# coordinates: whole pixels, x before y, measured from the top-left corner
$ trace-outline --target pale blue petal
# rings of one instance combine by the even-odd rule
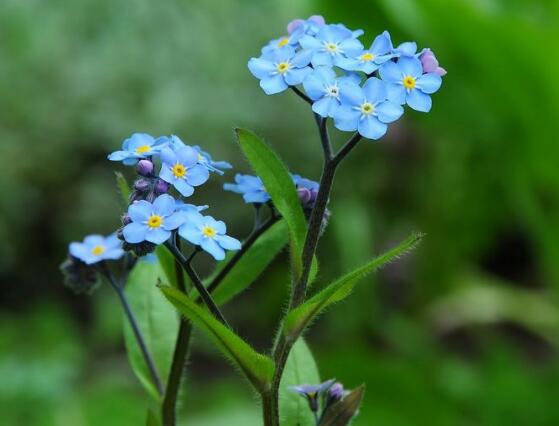
[[[201,245],[202,249],[210,254],[217,260],[222,260],[225,258],[225,254],[224,250],[220,247],[218,243],[212,239],[208,238],[204,238],[201,243]]]
[[[303,82],[305,78],[312,70],[309,66],[304,68],[296,69],[291,69],[285,73],[284,77],[287,84],[292,85],[297,85]]]
[[[430,96],[421,92],[420,90],[414,89],[407,96],[406,101],[409,106],[413,109],[417,111],[424,112],[430,112],[432,105],[432,101]]]
[[[260,85],[266,94],[270,95],[278,93],[285,91],[288,87],[288,85],[280,74],[276,74],[276,75],[264,78],[260,81]]]
[[[372,44],[370,49],[375,56],[382,55],[391,51],[393,47],[392,44],[389,33],[385,31],[376,37]]]
[[[127,166],[132,166],[137,164],[138,162],[138,158],[140,158],[143,156],[139,156],[135,154],[131,154],[132,157],[126,158],[122,161],[123,164]]]
[[[109,153],[108,159],[111,161],[121,161],[130,156],[130,152],[126,151],[116,151],[110,154]]]
[[[359,121],[358,132],[363,136],[370,139],[376,140],[382,137],[386,133],[387,129],[387,124],[381,122],[375,117],[370,115]]]
[[[352,38],[345,40],[340,43],[340,47],[345,55],[352,57],[357,55],[362,51],[364,47],[361,42],[357,39],[355,38]]]
[[[148,230],[145,237],[146,241],[150,242],[154,244],[161,244],[168,240],[171,236],[171,232],[166,230],[162,228],[157,228],[149,230]]]
[[[148,201],[142,200],[133,202],[128,209],[128,213],[133,222],[144,222],[148,219],[152,212],[153,207]]]
[[[171,231],[176,229],[184,223],[187,219],[187,213],[183,211],[178,211],[180,212],[176,212],[169,216],[164,219],[163,224],[163,228],[166,230]]]
[[[402,72],[399,67],[392,61],[388,61],[380,67],[379,72],[382,79],[387,82],[392,83],[400,82],[403,77]]]
[[[440,87],[442,83],[442,78],[438,75],[434,73],[429,73],[423,75],[417,79],[416,83],[417,87],[423,92],[427,94],[431,94],[436,92]]]
[[[307,95],[313,100],[319,99],[324,96],[324,83],[321,78],[317,75],[317,70],[310,74],[304,79],[303,84],[304,89]]]
[[[290,45],[286,45],[280,49],[277,49],[272,52],[272,54],[275,58],[275,62],[281,62],[290,60],[294,57],[295,53],[295,49],[291,46]]]
[[[82,243],[76,242],[72,242],[69,246],[69,251],[70,255],[81,260],[85,259],[86,258],[90,255],[90,251],[91,249],[87,247]]]
[[[163,164],[160,171],[159,177],[163,180],[169,183],[174,183],[176,179],[173,173],[170,168],[170,167],[165,164]]]
[[[194,191],[193,187],[187,183],[185,179],[177,179],[173,184],[179,193],[185,197],[188,197],[192,195]]]
[[[191,243],[196,245],[200,245],[202,241],[203,236],[199,229],[194,225],[189,223],[185,223],[180,227],[178,232],[181,237],[185,239]]]
[[[405,76],[411,76],[415,78],[420,77],[423,73],[423,68],[421,62],[418,58],[412,57],[403,57],[399,59],[397,64]]]
[[[175,153],[171,148],[167,147],[166,147],[161,150],[160,157],[162,162],[168,165],[174,165],[177,161],[177,157]]]
[[[261,58],[251,58],[248,63],[248,67],[250,71],[256,78],[261,79],[268,77],[270,73],[274,72],[276,68],[272,62]]]
[[[353,131],[357,129],[358,125],[359,119],[361,115],[360,111],[356,110],[351,107],[342,105],[336,109],[334,115],[335,127],[343,131]]]
[[[300,51],[293,57],[291,61],[292,65],[298,68],[306,67],[310,62],[313,55],[313,52],[308,50],[303,50],[301,51]]]
[[[88,235],[84,240],[84,244],[89,247],[92,248],[98,245],[105,245],[105,240],[104,236],[96,234],[92,235]]]
[[[108,248],[119,248],[122,246],[122,242],[118,237],[116,234],[112,234],[105,238],[105,246]]]
[[[145,240],[148,229],[147,226],[136,222],[132,222],[124,227],[122,230],[125,241],[132,244],[139,243]]]
[[[218,234],[225,234],[226,232],[226,226],[224,222],[215,220],[212,216],[208,216],[204,219],[206,219],[206,224],[207,224],[215,229]]]
[[[236,239],[226,235],[216,235],[215,239],[219,245],[223,248],[227,250],[238,250],[241,248],[241,244],[239,240]]]
[[[336,98],[326,96],[313,103],[312,108],[313,111],[323,117],[330,117],[334,115],[335,111],[339,107],[339,103]]]
[[[172,214],[175,210],[175,199],[168,194],[164,194],[159,196],[154,200],[153,205],[153,212],[158,215],[163,216],[168,216]]]
[[[109,250],[108,250],[102,254],[102,258],[104,259],[111,260],[115,260],[120,258],[124,255],[124,251],[120,248],[114,248]]]
[[[187,170],[186,179],[189,185],[198,186],[206,182],[209,178],[209,172],[207,168],[201,165],[197,165],[192,167]]]
[[[246,203],[264,203],[270,200],[270,195],[263,191],[259,191],[257,192],[250,192],[243,194],[243,198]]]
[[[414,56],[417,51],[417,44],[414,42],[404,42],[398,46],[396,50],[404,56]]]
[[[339,92],[340,100],[343,105],[347,104],[353,106],[358,106],[362,104],[364,100],[364,96],[361,87],[355,84],[347,82],[341,83],[339,87]]]
[[[177,151],[177,155],[178,161],[186,167],[190,167],[198,162],[198,153],[195,149],[190,146],[186,146]]]
[[[325,52],[317,52],[313,55],[312,62],[311,60],[312,64],[315,68],[322,66],[326,66],[330,67],[333,65],[332,61],[332,57],[329,53]]]
[[[375,77],[371,77],[364,83],[363,88],[363,92],[368,102],[374,103],[380,101],[386,100],[387,98],[386,83]]]
[[[379,120],[384,123],[390,123],[395,121],[401,117],[404,111],[403,107],[400,105],[390,101],[385,101],[376,106],[375,111],[377,112]]]
[[[138,148],[142,146],[150,146],[154,143],[154,139],[151,135],[144,133],[135,133],[128,139],[127,148],[130,151],[134,151]]]
[[[399,84],[386,84],[387,95],[389,100],[398,104],[403,105],[406,101],[406,96],[407,92],[404,86]]]
[[[299,44],[305,49],[316,49],[320,48],[322,44],[321,44],[320,40],[319,40],[314,37],[307,35],[305,35],[299,40]]]

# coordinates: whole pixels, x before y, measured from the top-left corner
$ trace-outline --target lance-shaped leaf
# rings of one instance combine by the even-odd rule
[[[288,242],[288,235],[285,221],[283,220],[275,224],[257,239],[254,243],[244,254],[234,267],[226,275],[212,294],[216,303],[221,304],[227,303],[231,299],[251,285],[285,246]],[[226,261],[221,262],[215,274],[206,281],[207,284],[211,283],[213,278],[222,270],[235,254],[235,252],[231,252]]]
[[[307,229],[307,224],[293,180],[290,175],[288,169],[273,150],[252,132],[242,129],[236,129],[237,138],[242,150],[256,173],[261,179],[275,206],[287,223],[289,230],[293,262],[297,278],[301,272],[302,266],[301,255]]]
[[[157,283],[163,276],[163,272],[156,261],[139,260],[128,278],[125,289],[131,309],[134,314],[148,349],[152,356],[161,378],[165,379],[168,375],[172,359],[179,322],[176,313],[169,306],[157,287]],[[124,331],[125,343],[130,363],[136,375],[148,392],[158,401],[159,396],[143,356],[128,321],[124,318]]]
[[[130,193],[130,187],[126,179],[121,172],[115,172],[116,183],[117,189],[119,193],[121,202],[123,206],[127,207],[129,205]]]
[[[365,385],[362,385],[351,392],[342,399],[327,409],[322,418],[318,426],[345,426],[349,425],[351,421],[357,414],[363,398],[365,389]]]
[[[397,247],[377,257],[371,261],[349,273],[332,283],[312,297],[300,306],[289,312],[284,321],[283,332],[287,338],[293,340],[297,338],[310,323],[314,319],[323,311],[331,305],[344,299],[350,294],[357,283],[368,274],[380,267],[390,262],[414,248],[421,239],[423,235],[415,232]]]
[[[165,296],[183,315],[208,334],[225,356],[236,364],[260,393],[265,392],[269,390],[274,370],[274,362],[268,357],[257,352],[239,336],[216,319],[207,311],[202,308],[180,291],[170,286],[161,286],[161,290]]]

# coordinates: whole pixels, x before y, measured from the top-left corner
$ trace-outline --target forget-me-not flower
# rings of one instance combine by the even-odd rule
[[[222,221],[218,221],[210,216],[204,216],[198,213],[189,213],[185,222],[180,227],[178,232],[180,236],[191,243],[200,247],[211,255],[217,260],[223,260],[225,257],[225,250],[238,250],[242,247],[240,241],[232,237],[226,235],[226,224]]]
[[[182,211],[188,213],[197,213],[207,209],[209,207],[208,205],[198,206],[191,204],[185,203],[184,201],[180,200],[175,200],[175,209],[178,211]]]
[[[208,170],[222,175],[224,174],[223,170],[229,169],[233,168],[231,164],[225,161],[217,161],[213,160],[212,156],[207,152],[202,150],[200,146],[196,145],[192,147],[198,152],[198,160],[199,164],[205,166]]]
[[[302,51],[296,52],[292,46],[287,45],[280,49],[273,50],[263,55],[259,58],[251,58],[248,63],[248,67],[252,74],[260,80],[260,85],[264,92],[269,95],[279,93],[286,90],[288,87],[300,84],[311,70],[309,65],[312,52],[306,51]]]
[[[302,396],[306,398],[309,404],[311,411],[316,412],[318,411],[321,397],[328,392],[330,388],[334,385],[336,379],[331,379],[320,384],[314,385],[304,385],[290,386],[289,390],[297,393]]]
[[[324,18],[320,15],[313,15],[306,20],[300,19],[296,19],[289,22],[287,26],[287,30],[288,34],[292,34],[298,31],[301,31],[305,34],[312,35],[316,35],[320,28],[326,24]]]
[[[339,67],[348,71],[361,71],[367,74],[370,74],[377,70],[382,64],[394,57],[392,53],[393,47],[389,33],[386,31],[376,37],[369,49],[366,49],[358,53],[356,57],[341,58],[338,62]]]
[[[387,84],[388,99],[401,105],[405,104],[409,105],[412,109],[423,112],[429,112],[432,106],[432,101],[429,95],[436,92],[440,88],[442,81],[441,77],[434,73],[430,73],[424,74],[421,61],[415,57],[401,57],[397,63],[390,61],[384,64],[380,69],[380,74],[382,78]]]
[[[223,185],[224,190],[242,194],[245,203],[267,203],[271,198],[266,190],[260,177],[251,175],[235,174],[235,184],[227,183]]]
[[[173,185],[181,195],[188,197],[192,195],[194,191],[193,187],[201,185],[207,181],[209,177],[209,172],[207,168],[199,163],[199,156],[198,151],[189,146],[176,146],[170,145],[162,149],[160,156],[162,165],[159,177],[163,180]]]
[[[156,139],[151,135],[144,133],[135,133],[123,141],[122,150],[116,151],[112,153],[107,158],[112,161],[121,161],[125,165],[134,165],[141,159],[158,154],[164,145],[166,138],[160,138]]]
[[[417,43],[415,42],[405,42],[398,45],[394,50],[393,48],[393,53],[398,57],[412,57],[416,56],[417,50]]]
[[[434,73],[442,77],[446,75],[447,71],[439,65],[439,63],[434,53],[430,48],[424,48],[419,57],[422,64],[424,73]]]
[[[323,117],[332,117],[336,109],[340,104],[340,89],[345,81],[352,81],[357,85],[360,81],[360,77],[356,74],[352,74],[338,78],[335,72],[331,67],[322,66],[317,68],[304,79],[303,86],[307,94],[313,101],[312,110],[316,113]]]
[[[321,27],[316,36],[305,35],[298,41],[304,50],[308,50],[312,52],[312,57],[311,62],[314,67],[338,65],[340,60],[346,57],[353,57],[359,53],[363,48],[361,42],[355,38],[353,33],[345,27],[338,25],[326,25]]]
[[[352,131],[356,130],[363,136],[370,139],[378,139],[386,133],[388,124],[400,118],[403,113],[403,109],[400,105],[390,101],[388,97],[385,83],[375,77],[371,77],[364,84],[362,88],[359,86],[351,83],[345,84],[341,93],[341,105],[336,111],[334,118],[336,127],[341,130],[346,131]]]
[[[69,251],[70,255],[89,265],[105,260],[116,260],[123,256],[124,252],[122,248],[122,241],[114,234],[107,237],[100,235],[91,235],[86,237],[83,242],[72,242],[69,246]]]
[[[155,244],[162,244],[170,238],[171,232],[183,224],[186,219],[187,213],[181,211],[177,211],[176,206],[175,199],[168,194],[164,194],[159,196],[151,203],[145,200],[136,201],[129,206],[128,211],[128,216],[131,222],[126,225],[122,230],[125,241],[132,244],[136,244],[145,241]]]

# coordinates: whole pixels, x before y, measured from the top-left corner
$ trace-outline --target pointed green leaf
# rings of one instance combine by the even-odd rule
[[[307,229],[307,224],[293,180],[290,175],[288,169],[273,150],[252,132],[242,129],[236,129],[237,138],[242,150],[256,173],[262,180],[267,191],[270,195],[275,206],[287,223],[289,230],[293,256],[293,262],[297,277],[301,272],[302,265],[301,255]]]
[[[282,426],[315,426],[315,421],[312,412],[310,411],[308,401],[300,395],[290,390],[289,387],[304,384],[317,384],[321,382],[317,367],[314,359],[312,353],[303,339],[299,338],[293,347],[289,355],[281,380],[279,392],[279,403],[281,422]]]
[[[274,371],[274,363],[270,358],[257,352],[239,336],[216,319],[208,312],[199,306],[182,292],[170,286],[161,286],[161,290],[165,296],[183,315],[208,334],[213,340],[226,357],[233,361],[241,370],[258,391],[264,392],[269,389]]]
[[[172,360],[175,342],[178,330],[179,320],[156,286],[159,280],[163,277],[163,273],[158,263],[144,260],[139,260],[129,276],[125,289],[131,309],[135,316],[136,320],[162,380],[167,377]],[[158,394],[146,364],[128,321],[124,317],[124,331],[125,343],[130,363],[136,375],[151,396],[158,400]]]
[[[327,409],[318,426],[347,426],[356,415],[362,402],[366,386],[362,385],[351,392],[342,399]]]
[[[177,287],[177,282],[175,265],[174,258],[172,254],[166,246],[162,245],[158,245],[156,248],[155,253],[157,257],[163,271],[166,279],[162,281],[170,284],[175,287]]]
[[[116,183],[119,194],[121,199],[121,203],[126,207],[129,205],[130,193],[130,187],[126,179],[121,172],[115,172]]]
[[[148,408],[148,411],[146,421],[146,426],[161,426],[162,424],[160,417],[160,416],[157,412],[157,411],[152,408]]]
[[[283,248],[288,242],[288,236],[286,224],[283,220],[275,224],[256,240],[256,242],[251,246],[234,267],[225,277],[220,284],[212,294],[216,303],[221,304],[226,303],[253,283]],[[219,264],[218,272],[227,264],[227,260]],[[205,281],[209,284],[212,278]],[[234,253],[227,259],[230,260]]]
[[[414,248],[421,239],[423,235],[418,233],[414,233],[398,246],[367,263],[337,280],[316,294],[301,305],[288,313],[284,322],[283,331],[287,338],[292,339],[296,339],[310,323],[314,319],[325,309],[331,305],[344,299],[350,294],[357,283],[368,274],[380,267],[392,261]]]

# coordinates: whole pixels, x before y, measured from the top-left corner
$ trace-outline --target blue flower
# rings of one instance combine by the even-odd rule
[[[115,234],[106,237],[99,235],[91,235],[86,237],[83,242],[72,242],[69,246],[70,255],[80,260],[89,265],[105,260],[116,260],[123,256],[124,252],[122,248],[122,243]]]
[[[227,191],[231,191],[243,195],[244,203],[265,203],[271,199],[271,198],[264,187],[262,180],[257,176],[237,174],[235,176],[235,184],[224,184],[223,188]]]
[[[304,79],[303,86],[307,94],[314,102],[312,106],[312,110],[323,117],[332,117],[335,111],[340,104],[340,88],[345,81],[351,81],[357,84],[360,82],[360,77],[354,73],[347,76],[338,77],[332,68],[323,66],[317,68]]]
[[[217,260],[223,260],[225,257],[225,250],[238,250],[242,247],[240,241],[236,239],[226,235],[226,226],[224,222],[216,220],[210,216],[204,216],[198,213],[189,213],[185,222],[180,227],[178,232],[180,236],[191,243],[200,247],[211,255]]]
[[[305,34],[312,35],[316,35],[321,27],[325,25],[325,21],[323,17],[319,15],[313,15],[306,20],[300,19],[296,19],[291,21],[287,26],[287,31],[290,35],[298,31],[301,31]]]
[[[208,152],[202,150],[200,146],[196,145],[192,147],[198,152],[198,163],[206,167],[210,171],[223,175],[224,174],[223,170],[232,168],[231,164],[225,161],[214,161],[211,156]]]
[[[122,146],[122,150],[116,151],[112,153],[107,158],[112,161],[121,161],[125,165],[135,165],[139,159],[146,158],[150,156],[158,154],[164,145],[166,138],[160,138],[156,139],[150,135],[145,133],[134,133],[129,138],[125,139]]]
[[[423,112],[429,112],[432,106],[432,101],[429,95],[436,92],[440,88],[442,81],[441,77],[435,73],[430,73],[424,74],[422,64],[418,58],[412,57],[401,57],[397,63],[390,61],[384,64],[380,69],[380,74],[382,78],[387,84],[387,88],[388,98],[392,101],[402,105],[407,103],[412,109]]]
[[[315,37],[307,35],[301,38],[299,42],[304,49],[312,52],[312,57],[311,62],[314,67],[338,65],[341,59],[345,57],[354,57],[363,49],[363,45],[356,39],[351,31],[340,25],[328,25],[320,28],[320,29]]]
[[[298,30],[293,32],[288,35],[272,40],[265,46],[261,50],[262,54],[266,54],[282,48],[286,46],[290,46],[294,48],[297,48],[299,40],[304,34],[302,27]]]
[[[158,197],[151,203],[145,200],[136,201],[128,207],[128,213],[131,223],[127,224],[122,230],[125,241],[129,243],[135,244],[147,241],[156,244],[161,244],[169,239],[171,235],[171,231],[176,229],[183,224],[186,219],[187,213],[176,210],[176,203],[173,197],[164,193]]]
[[[363,136],[370,139],[378,139],[386,133],[387,129],[387,124],[399,119],[403,113],[403,108],[399,105],[388,100],[386,87],[385,83],[374,77],[370,77],[362,87],[352,84],[346,84],[341,91],[341,105],[336,111],[334,118],[336,127],[341,130],[346,131],[352,131],[357,130]]]
[[[395,53],[397,57],[413,57],[416,55],[417,49],[417,44],[414,42],[405,42],[403,43],[402,43],[392,51]]]
[[[370,48],[359,52],[357,56],[348,58],[341,58],[338,62],[339,67],[348,71],[361,71],[367,74],[371,74],[379,68],[384,63],[394,57],[392,53],[393,48],[389,32],[385,31],[375,38]]]
[[[290,86],[299,85],[305,77],[312,69],[308,66],[312,52],[302,51],[296,53],[293,47],[288,45],[280,49],[273,50],[263,55],[259,58],[251,58],[248,63],[248,67],[251,72],[256,78],[260,79],[260,85],[264,92],[269,95],[279,93],[286,90]]]
[[[196,213],[205,210],[210,207],[208,205],[198,206],[192,204],[188,204],[181,200],[175,200],[175,209],[178,211],[182,211],[188,213]]]
[[[187,146],[169,145],[168,147],[163,148],[160,154],[162,165],[159,177],[163,180],[173,185],[179,192],[183,196],[188,197],[192,195],[194,191],[193,187],[201,185],[207,181],[209,177],[209,172],[206,167],[198,163],[199,159],[198,153],[194,148]],[[176,148],[171,148],[172,146],[176,146]]]
[[[289,390],[297,393],[302,396],[306,398],[309,404],[311,411],[316,412],[319,410],[320,401],[320,397],[328,392],[331,387],[335,384],[335,379],[332,379],[317,385],[301,385],[293,386],[289,387]]]

